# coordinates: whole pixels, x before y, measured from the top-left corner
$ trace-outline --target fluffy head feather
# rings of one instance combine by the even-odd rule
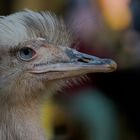
[[[54,14],[47,12],[34,12],[29,10],[25,10],[25,11],[20,12],[4,17],[6,16],[1,16],[0,19],[0,45],[7,46],[15,46],[27,40],[34,39],[41,37],[47,39],[48,42],[52,44],[67,45],[70,43],[70,37],[68,33],[64,24],[63,25],[63,20],[57,18]]]

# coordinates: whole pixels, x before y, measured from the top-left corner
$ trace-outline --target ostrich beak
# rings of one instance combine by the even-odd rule
[[[94,56],[79,52],[73,49],[69,48],[65,48],[60,54],[51,55],[53,60],[53,61],[49,63],[45,63],[37,65],[35,65],[33,69],[29,72],[36,74],[46,74],[48,79],[55,79],[64,78],[68,77],[81,75],[89,73],[102,72],[110,72],[114,71],[117,67],[117,65],[113,60],[109,59],[102,59]],[[55,60],[58,58],[61,60]],[[62,54],[61,55],[61,56],[58,55]],[[54,57],[58,57],[56,58]],[[64,56],[66,57],[63,57]]]
[[[117,66],[116,62],[112,61],[114,60],[108,59],[104,59],[91,55],[90,55],[83,53],[77,51],[73,49],[68,49],[67,51],[67,55],[68,55],[71,61],[71,65],[70,69],[75,69],[83,71],[87,71],[87,73],[102,72],[111,72],[115,70],[116,70]]]

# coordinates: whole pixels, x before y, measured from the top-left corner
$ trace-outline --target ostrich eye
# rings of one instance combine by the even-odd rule
[[[19,50],[19,55],[20,59],[25,60],[23,61],[28,61],[32,59],[36,53],[33,49],[26,47]]]

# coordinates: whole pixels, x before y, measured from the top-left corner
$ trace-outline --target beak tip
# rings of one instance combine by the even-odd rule
[[[114,60],[110,60],[109,64],[108,62],[110,68],[111,68],[112,71],[115,71],[117,68],[117,64]]]
[[[115,71],[117,68],[117,64],[114,60],[110,59],[103,59],[104,62],[110,70],[110,72]]]

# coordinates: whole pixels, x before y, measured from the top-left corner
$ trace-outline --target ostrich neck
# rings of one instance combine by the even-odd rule
[[[43,129],[41,127],[40,115],[40,111],[39,107],[42,105],[34,101],[33,103],[33,101],[29,103],[27,102],[29,101],[25,101],[23,105],[23,103],[19,103],[14,105],[10,105],[9,103],[0,103],[0,140],[46,140]]]

